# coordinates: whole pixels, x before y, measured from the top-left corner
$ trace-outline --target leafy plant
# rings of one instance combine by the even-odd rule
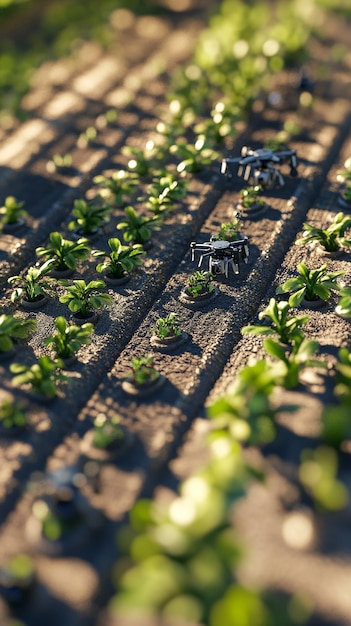
[[[122,443],[125,438],[125,432],[120,423],[120,420],[118,416],[114,416],[109,420],[105,415],[101,413],[96,418],[94,422],[93,445],[97,448],[102,449],[106,449],[113,444],[117,442]]]
[[[337,172],[337,180],[340,182],[351,181],[351,158],[349,158],[344,162],[344,166],[342,169]]]
[[[310,301],[321,299],[327,301],[331,296],[331,291],[340,291],[340,287],[335,279],[345,274],[343,271],[331,272],[327,272],[327,266],[325,263],[319,268],[311,270],[303,263],[298,263],[297,268],[299,275],[298,277],[289,279],[276,289],[276,293],[280,294],[289,292],[293,292],[289,299],[289,306],[294,307],[299,305],[303,299]]]
[[[337,305],[335,308],[335,312],[339,315],[346,318],[351,318],[351,287],[342,287],[339,292],[341,296]]]
[[[238,213],[234,220],[221,224],[219,232],[214,236],[210,238],[216,240],[233,241],[239,239],[240,234],[240,230],[242,226],[241,217]]]
[[[113,301],[112,297],[108,294],[101,291],[106,285],[104,281],[100,280],[91,281],[87,283],[83,280],[75,280],[70,283],[67,281],[61,281],[62,284],[66,286],[67,292],[60,297],[60,302],[64,303],[68,303],[68,308],[75,314],[79,314],[80,317],[85,319],[90,317],[94,310],[98,309],[105,305],[111,305]]]
[[[182,320],[178,314],[173,311],[163,318],[159,318],[156,323],[156,327],[154,330],[154,332],[159,338],[164,339],[170,336],[177,336],[181,335],[180,324]]]
[[[3,427],[7,428],[18,427],[22,427],[26,425],[27,421],[27,417],[23,410],[22,406],[18,403],[16,403],[6,399],[1,403],[0,408],[0,423]]]
[[[267,354],[279,359],[279,366],[276,371],[276,382],[288,389],[293,389],[297,387],[299,383],[299,375],[302,370],[307,367],[317,367],[321,368],[326,367],[326,363],[317,359],[313,358],[316,352],[319,348],[319,343],[315,341],[305,338],[297,343],[291,353],[287,353],[281,344],[270,338],[264,340],[264,348]]]
[[[72,214],[75,219],[71,220],[68,225],[69,230],[77,230],[85,236],[95,233],[105,222],[109,220],[111,209],[108,205],[99,203],[99,201],[90,201],[88,202],[83,199],[76,199],[74,202],[74,206],[72,210]]]
[[[158,178],[147,188],[147,197],[139,199],[144,201],[147,208],[153,213],[157,215],[166,211],[173,207],[179,200],[183,198],[186,192],[186,188],[188,183],[185,179],[181,180],[175,179],[171,174],[167,173],[167,174]]]
[[[17,275],[11,277],[7,280],[9,284],[16,283],[19,285],[11,294],[11,301],[24,300],[30,302],[35,302],[42,298],[50,295],[53,291],[53,284],[56,282],[50,278],[43,279],[52,268],[53,264],[52,260],[48,260],[41,267],[30,266],[27,272],[24,276]]]
[[[263,199],[258,196],[262,190],[262,185],[256,185],[254,186],[250,186],[243,188],[240,192],[240,201],[241,205],[245,208],[250,208],[255,205],[262,207],[265,203]]]
[[[88,345],[91,341],[91,334],[93,333],[94,327],[92,323],[86,323],[81,326],[70,324],[66,321],[64,317],[60,316],[55,319],[56,333],[46,338],[45,343],[46,346],[53,346],[57,358],[65,359],[71,357],[80,349],[82,345]]]
[[[47,162],[47,170],[51,173],[57,171],[62,171],[69,170],[72,166],[73,162],[72,155],[68,153],[63,155],[57,153],[53,155],[52,160]]]
[[[104,262],[100,263],[96,266],[96,271],[104,273],[115,278],[120,278],[132,272],[134,268],[142,264],[141,256],[145,254],[143,247],[139,244],[135,244],[130,246],[123,245],[118,238],[110,238],[108,241],[108,245],[111,251],[109,256]],[[106,256],[106,253],[102,251],[94,251],[93,256]]]
[[[213,421],[213,428],[215,432],[227,432],[233,441],[246,441],[251,444],[267,444],[275,438],[275,417],[282,408],[276,409],[269,398],[277,382],[277,369],[265,360],[260,360],[241,369],[234,383],[229,387],[228,392],[212,404],[208,410],[208,415]],[[283,407],[287,410],[292,410],[292,407]]]
[[[241,331],[243,335],[265,335],[276,334],[282,344],[291,345],[296,346],[302,342],[304,334],[300,327],[306,324],[309,319],[309,315],[300,316],[292,315],[290,311],[290,304],[286,301],[282,301],[278,302],[275,298],[271,298],[268,305],[264,310],[260,312],[258,316],[260,320],[267,318],[271,320],[271,325],[254,325],[244,326]]]
[[[342,194],[343,198],[348,202],[351,203],[351,180],[349,180],[346,184],[345,189],[343,189]]]
[[[98,175],[93,180],[98,186],[102,188],[102,195],[104,199],[108,199],[112,197],[114,202],[118,206],[122,206],[127,199],[129,199],[137,187],[139,182],[139,175],[135,172],[124,170],[119,170],[113,173],[109,178],[102,175]]]
[[[316,241],[327,251],[332,252],[338,250],[343,247],[346,248],[351,246],[351,239],[346,238],[345,235],[346,231],[351,227],[351,217],[345,216],[343,212],[340,212],[335,215],[333,222],[325,229],[316,228],[305,222],[303,226],[304,230],[303,236],[295,241],[296,245],[304,245]]]
[[[153,141],[148,141],[146,144],[144,149],[136,148],[138,147],[125,146],[121,149],[124,155],[131,157],[128,162],[128,168],[140,176],[145,176],[151,173],[153,169],[159,165],[159,161],[163,158],[163,152],[161,148],[155,145]]]
[[[47,398],[52,398],[56,396],[57,392],[57,388],[59,384],[66,381],[67,377],[60,370],[64,363],[59,359],[55,360],[46,355],[38,358],[36,363],[30,366],[24,364],[16,363],[11,364],[10,371],[16,375],[13,379],[13,384],[18,385],[29,385],[35,391]]]
[[[137,386],[142,386],[146,384],[151,383],[155,381],[160,377],[160,373],[155,369],[154,364],[154,358],[152,354],[147,354],[137,358],[132,359],[131,364],[131,368],[132,372],[131,377],[131,382]]]
[[[302,484],[306,490],[313,498],[318,507],[324,510],[334,511],[344,509],[348,501],[348,491],[346,486],[337,478],[338,468],[338,461],[337,452],[332,448],[328,446],[319,446],[315,450],[305,449],[301,455],[301,462],[299,470],[299,477]]]
[[[4,204],[0,209],[0,226],[7,225],[12,225],[17,223],[21,218],[25,218],[28,214],[26,210],[23,210],[24,202],[20,202],[13,196],[7,196],[5,200]]]
[[[8,352],[13,348],[13,339],[27,339],[31,333],[36,330],[36,320],[32,319],[24,319],[16,317],[10,314],[0,314],[0,354]]]
[[[127,206],[124,210],[126,218],[117,224],[117,230],[123,230],[123,237],[126,242],[132,242],[135,244],[143,245],[151,239],[153,230],[158,230],[159,228],[160,217],[157,214],[149,218],[143,215],[138,215],[132,206]]]
[[[181,159],[177,166],[177,171],[180,172],[198,173],[199,172],[218,158],[218,155],[207,142],[205,135],[199,135],[195,140],[194,144],[186,143],[187,141],[179,140],[169,148],[171,154],[174,154]]]
[[[214,286],[211,284],[213,280],[213,274],[207,271],[197,270],[188,278],[187,283],[185,288],[185,292],[189,295],[194,298],[204,294],[213,292]]]
[[[43,246],[36,248],[36,253],[39,258],[45,258],[52,261],[52,269],[63,271],[69,269],[76,270],[78,260],[84,260],[88,258],[90,250],[87,239],[82,238],[75,242],[63,238],[63,236],[58,232],[52,232],[49,237],[50,243],[45,247]]]
[[[226,105],[223,101],[220,100],[214,104],[210,113],[210,117],[207,117],[197,122],[194,127],[195,134],[202,134],[206,136],[207,141],[210,141],[214,144],[222,143],[226,138],[232,138],[237,135],[236,124],[239,118],[239,110],[235,107]]]

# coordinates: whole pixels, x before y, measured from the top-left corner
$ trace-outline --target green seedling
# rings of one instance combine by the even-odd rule
[[[52,260],[47,260],[42,266],[38,267],[33,266],[29,268],[24,276],[17,275],[9,278],[7,283],[12,284],[14,283],[18,285],[11,295],[11,301],[14,302],[24,300],[28,302],[36,302],[40,299],[50,296],[53,292],[53,285],[56,281],[53,279],[45,277],[52,268],[53,264]]]
[[[96,266],[96,270],[100,273],[103,273],[114,278],[121,278],[129,274],[138,266],[142,265],[142,261],[141,257],[146,254],[141,244],[127,245],[123,245],[118,238],[110,238],[108,241],[108,245],[111,251],[109,256],[101,263]],[[105,252],[96,250],[93,251],[93,256],[107,256]]]
[[[279,362],[276,373],[276,382],[287,389],[294,389],[300,384],[299,376],[301,371],[307,367],[326,368],[326,363],[317,359],[313,358],[320,346],[318,342],[304,338],[301,342],[300,339],[289,354],[280,343],[268,337],[264,342],[264,348],[267,354],[278,359]]]
[[[87,259],[90,253],[90,249],[88,245],[88,240],[84,238],[79,239],[78,241],[65,240],[59,232],[52,232],[49,237],[49,244],[45,247],[43,246],[36,248],[36,255],[40,258],[52,261],[52,269],[60,271],[64,271],[69,269],[74,270],[76,269],[78,261]]]
[[[305,325],[309,319],[309,315],[300,316],[292,315],[290,311],[290,304],[286,301],[282,301],[278,302],[275,298],[271,298],[268,305],[264,310],[260,312],[258,316],[260,320],[267,318],[272,321],[270,325],[253,325],[245,326],[241,329],[242,335],[269,335],[273,334],[278,336],[280,342],[285,345],[297,346],[302,342],[304,335],[301,327]]]
[[[11,364],[10,371],[16,375],[13,379],[13,384],[18,386],[29,385],[32,390],[47,398],[54,398],[57,394],[59,384],[66,381],[67,377],[61,371],[63,364],[62,360],[58,359],[53,359],[48,356],[44,356],[38,358],[36,363],[30,366],[24,364],[16,363]]]
[[[27,217],[28,213],[23,207],[25,202],[20,202],[13,196],[7,196],[5,200],[4,204],[0,209],[0,227],[3,227],[5,225],[13,225],[18,223],[20,219]]]
[[[318,508],[322,510],[333,511],[343,510],[346,506],[348,501],[348,491],[346,486],[337,478],[338,470],[338,458],[336,450],[328,446],[320,446],[314,450],[306,449],[301,453],[301,462],[299,470],[299,477],[303,486],[313,499]]]
[[[94,178],[94,183],[98,185],[101,189],[101,195],[105,201],[112,200],[116,206],[123,206],[126,201],[130,200],[131,196],[138,186],[139,182],[139,174],[125,170],[119,170],[113,173],[109,178],[102,175],[99,175]]]
[[[342,317],[347,318],[351,318],[351,287],[342,287],[339,292],[340,296],[341,296],[337,305],[335,308],[335,312]]]
[[[156,381],[160,377],[160,373],[155,369],[154,364],[154,360],[153,355],[149,354],[147,355],[143,355],[140,357],[132,359],[130,368],[131,366],[132,373],[130,378],[131,382],[137,386],[142,386]]]
[[[125,432],[120,423],[120,420],[118,416],[114,416],[109,419],[103,414],[101,412],[94,421],[93,444],[96,448],[105,450],[114,444],[123,442],[125,438]]]
[[[241,369],[236,380],[229,388],[227,393],[216,401],[208,410],[208,415],[213,421],[213,428],[215,432],[226,431],[234,441],[244,441],[254,445],[267,444],[276,437],[275,419],[278,412],[282,410],[292,410],[296,407],[287,406],[275,408],[270,400],[270,396],[277,383],[277,367],[262,359]]]
[[[193,273],[188,279],[186,284],[185,291],[188,295],[194,298],[208,293],[212,293],[215,287],[212,285],[213,277],[212,273],[206,271],[198,270]]]
[[[194,129],[195,133],[205,135],[208,142],[210,142],[214,145],[221,143],[227,138],[234,138],[237,134],[236,125],[240,117],[237,107],[228,106],[222,101],[218,101],[213,107],[210,113],[210,117],[206,117],[195,124]]]
[[[336,215],[332,223],[325,229],[316,228],[305,222],[303,226],[304,230],[303,236],[295,241],[296,245],[305,245],[314,242],[318,242],[320,246],[329,252],[337,251],[341,248],[347,248],[351,246],[351,239],[345,237],[345,233],[351,226],[351,217],[345,216],[343,212],[336,213]]]
[[[67,281],[59,281],[66,286],[67,292],[60,297],[60,302],[68,304],[68,308],[76,315],[84,319],[88,319],[92,315],[94,311],[99,309],[106,305],[113,305],[113,298],[108,294],[101,291],[106,285],[105,281],[99,280],[91,281],[87,283],[83,280],[75,280],[70,283]]]
[[[170,153],[175,155],[180,159],[181,159],[177,166],[177,172],[187,172],[192,174],[197,173],[204,169],[220,156],[215,152],[206,140],[205,135],[199,135],[193,144],[187,143],[179,139],[177,143],[170,146]]]
[[[256,185],[254,186],[250,186],[243,188],[240,192],[240,204],[245,208],[251,208],[255,206],[263,207],[265,203],[263,199],[258,196],[262,190],[262,185]]]
[[[128,168],[143,178],[153,172],[151,171],[158,167],[164,158],[164,151],[162,146],[156,146],[153,141],[148,141],[143,149],[135,147],[125,146],[121,149],[124,155],[131,157],[128,162]]]
[[[36,330],[36,320],[32,319],[24,319],[8,314],[0,314],[0,354],[11,351],[14,345],[13,340],[26,339]]]
[[[0,424],[5,428],[22,427],[27,424],[27,417],[23,410],[22,406],[18,403],[8,400],[4,400],[0,406]]]
[[[156,323],[156,327],[153,331],[160,339],[164,339],[168,337],[176,336],[180,336],[181,332],[180,325],[182,320],[178,314],[173,311],[163,318],[159,318]]]
[[[311,270],[303,263],[298,263],[297,268],[299,275],[298,277],[291,278],[286,281],[276,289],[276,294],[293,293],[289,298],[289,305],[292,307],[298,307],[302,300],[313,301],[320,299],[325,301],[329,300],[333,291],[340,291],[340,286],[337,282],[337,278],[344,275],[344,271],[328,272],[326,263],[316,269]]]
[[[95,233],[97,231],[110,219],[111,207],[105,204],[102,204],[97,201],[92,201],[88,202],[82,199],[77,199],[74,201],[74,205],[72,212],[74,219],[69,222],[68,227],[71,230],[75,230],[82,233],[83,236],[88,236]]]
[[[170,173],[157,179],[148,187],[146,198],[140,198],[138,199],[144,201],[147,209],[151,211],[154,215],[158,215],[172,209],[176,203],[183,198],[186,192],[186,188],[188,183],[185,179],[181,180],[176,180]]]
[[[45,343],[46,346],[52,346],[55,353],[56,358],[66,359],[72,357],[80,349],[82,345],[88,345],[91,341],[91,336],[94,330],[94,326],[90,323],[86,323],[80,326],[68,323],[63,316],[59,316],[55,320],[56,333],[46,338]]]
[[[132,206],[127,206],[124,210],[126,218],[116,225],[118,230],[123,230],[123,237],[126,242],[133,242],[133,244],[138,244],[143,245],[150,241],[154,230],[159,230],[160,226],[160,215],[154,215],[151,217],[147,217],[143,215],[138,215]]]
[[[242,226],[242,221],[238,215],[234,220],[221,224],[219,232],[214,236],[214,239],[218,240],[231,241],[235,241],[240,238],[240,230]]]
[[[73,161],[71,154],[66,154],[62,155],[58,154],[53,154],[52,161],[48,161],[47,168],[49,172],[69,170],[72,167]]]

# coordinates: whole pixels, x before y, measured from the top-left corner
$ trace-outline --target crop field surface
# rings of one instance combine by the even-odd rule
[[[101,2],[108,18],[105,41],[77,34],[68,54],[59,47],[27,73],[28,87],[19,84],[20,112],[13,106],[15,83],[5,91],[0,74],[0,419],[0,626],[329,626],[350,626],[351,413],[350,296],[351,202],[340,204],[341,193],[351,182],[351,13],[344,2],[269,2],[173,0],[127,3]],[[252,186],[236,169],[230,178],[221,173],[222,158],[241,159],[244,145],[257,154],[297,151],[297,173],[285,162],[269,161],[282,176],[284,185],[258,189],[262,208],[245,207],[242,191]],[[12,34],[11,51],[31,45],[28,30],[44,27],[47,5],[58,11],[60,3],[0,3],[0,32]],[[227,239],[222,227],[236,223],[235,243],[247,237],[249,256],[220,274],[211,268],[209,250]],[[300,245],[310,225],[325,232],[337,219],[346,221],[339,250],[329,253],[315,242]],[[48,297],[33,296],[35,308],[28,309],[24,290],[30,274],[47,264],[39,281]],[[309,300],[295,299],[303,277],[319,268],[325,277]],[[73,362],[56,352],[54,335],[71,329],[77,339]],[[188,279],[197,273],[210,280],[210,298],[189,299]],[[167,319],[179,322],[179,343],[163,343],[156,332]],[[63,242],[71,247],[65,258],[68,272],[61,275],[51,254]],[[296,328],[285,327],[288,338],[278,333],[275,315],[284,306]],[[91,317],[78,305],[77,289],[91,285]],[[14,320],[28,322],[27,331],[6,340],[6,325]],[[119,251],[119,280],[111,282],[111,267],[99,267]],[[5,221],[9,205],[24,211],[15,227]],[[138,240],[127,219],[143,224],[144,239]],[[108,440],[115,427],[123,444]],[[150,374],[151,379],[138,386],[135,379]],[[93,213],[90,232],[84,214]]]

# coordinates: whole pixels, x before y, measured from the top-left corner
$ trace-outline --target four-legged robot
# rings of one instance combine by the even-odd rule
[[[200,267],[205,257],[209,257],[209,271],[215,275],[224,274],[228,279],[228,270],[230,265],[235,274],[239,274],[239,266],[241,261],[247,263],[249,255],[248,239],[246,236],[241,239],[231,242],[223,240],[217,240],[211,237],[210,241],[202,243],[191,242],[190,246],[192,253],[192,260],[195,261],[195,251],[200,251],[201,255],[199,260],[198,267]]]

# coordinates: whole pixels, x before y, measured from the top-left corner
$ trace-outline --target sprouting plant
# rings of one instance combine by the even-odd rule
[[[159,338],[164,339],[171,336],[177,336],[181,335],[180,324],[182,320],[178,314],[173,311],[163,318],[159,318],[156,323],[156,327],[153,331]]]
[[[35,391],[48,398],[56,397],[59,384],[66,381],[67,377],[60,371],[64,363],[59,359],[55,360],[48,356],[38,357],[37,362],[30,366],[24,364],[16,363],[11,364],[10,371],[16,375],[13,379],[13,384],[18,385],[29,385]]]
[[[340,298],[338,303],[335,308],[335,312],[342,317],[351,318],[351,287],[344,287],[340,289]]]
[[[338,456],[336,450],[328,446],[319,446],[315,450],[305,449],[301,455],[301,462],[299,470],[299,477],[302,484],[306,490],[313,498],[317,506],[323,510],[329,510],[333,511],[342,509],[346,507],[348,500],[348,491],[346,486],[337,478],[338,470]]]
[[[8,314],[0,314],[0,354],[10,351],[13,347],[13,340],[22,339],[27,339],[31,333],[33,333],[36,329],[36,320],[32,319],[24,319]]]
[[[113,173],[108,177],[101,175],[96,176],[93,180],[101,189],[101,196],[107,201],[112,198],[115,205],[119,206],[123,206],[124,202],[130,199],[131,196],[139,184],[139,175],[135,172],[121,169]]]
[[[235,381],[228,389],[227,393],[212,404],[208,410],[208,415],[213,421],[212,429],[215,433],[226,431],[234,441],[246,441],[252,444],[267,444],[275,438],[275,416],[282,408],[276,409],[271,401],[271,394],[277,382],[277,368],[265,360],[260,360],[241,369]],[[291,410],[295,407],[284,407],[284,410]]]
[[[47,162],[47,170],[50,172],[58,171],[62,170],[63,171],[72,167],[73,160],[72,159],[72,155],[68,153],[63,155],[57,153],[53,155],[52,160]]]
[[[211,272],[199,270],[196,271],[188,278],[185,289],[186,293],[192,297],[196,298],[197,297],[204,294],[213,292],[214,286],[211,284],[213,280],[213,276]]]
[[[93,445],[97,448],[102,449],[106,449],[113,444],[122,443],[125,438],[125,432],[120,423],[120,418],[116,415],[109,419],[102,412],[94,419]]]
[[[194,131],[198,134],[204,134],[209,142],[210,141],[214,144],[219,144],[229,137],[234,138],[237,134],[236,124],[240,117],[238,109],[232,106],[229,106],[222,101],[218,101],[214,105],[210,113],[210,117],[206,117],[195,124]]]
[[[310,301],[321,299],[325,301],[330,299],[332,291],[340,291],[340,287],[336,279],[344,274],[344,271],[330,272],[327,271],[327,265],[325,264],[318,268],[311,270],[303,263],[298,263],[297,268],[299,275],[298,277],[291,278],[286,281],[275,290],[277,294],[292,292],[292,294],[289,298],[289,305],[292,307],[297,307],[303,299]]]
[[[124,220],[117,224],[117,230],[123,230],[123,237],[126,242],[131,242],[142,245],[149,241],[151,238],[153,230],[159,230],[160,216],[154,215],[151,217],[147,217],[143,215],[138,215],[132,206],[128,206],[124,208],[125,216]]]
[[[36,255],[40,258],[44,258],[52,261],[52,269],[63,271],[68,269],[75,270],[77,266],[77,262],[88,258],[90,251],[87,238],[82,238],[77,241],[66,240],[59,232],[52,232],[49,237],[49,242],[47,246],[43,246],[36,248]]]
[[[340,170],[337,173],[337,178],[338,182],[340,182],[351,181],[351,158],[348,158],[344,163],[344,167]]]
[[[195,140],[194,144],[186,143],[187,141],[179,140],[169,148],[171,154],[174,154],[181,159],[177,166],[177,171],[180,172],[198,173],[199,172],[218,158],[218,155],[207,142],[205,135],[199,135]]]
[[[303,236],[295,241],[296,245],[304,245],[313,242],[318,242],[325,250],[330,252],[338,250],[343,247],[346,248],[351,246],[351,239],[346,238],[345,235],[346,231],[351,227],[351,217],[345,216],[343,212],[340,212],[335,215],[333,222],[325,229],[316,228],[307,223],[303,224],[304,231]]]
[[[20,427],[25,426],[27,422],[27,417],[23,410],[22,404],[6,399],[1,403],[0,408],[0,423],[4,428]]]
[[[90,144],[94,139],[96,139],[98,133],[96,128],[94,126],[90,126],[86,128],[84,132],[82,132],[78,138],[77,143],[78,148],[84,148]]]
[[[268,337],[264,342],[264,348],[267,354],[279,359],[279,366],[276,373],[276,382],[287,389],[293,389],[297,387],[299,383],[299,375],[302,370],[307,367],[314,367],[321,368],[326,367],[326,363],[317,359],[313,358],[319,347],[319,342],[304,338],[301,342],[300,340],[295,344],[291,353],[288,353],[280,343]]]
[[[53,291],[53,285],[56,280],[46,277],[45,279],[46,274],[52,269],[53,264],[52,260],[48,260],[40,267],[31,266],[29,268],[24,276],[17,275],[9,278],[7,283],[11,284],[14,283],[18,285],[11,295],[11,301],[24,300],[30,302],[35,302],[40,299],[50,295]]]
[[[347,180],[345,188],[342,192],[342,194],[344,198],[346,201],[351,203],[351,180]]]
[[[158,166],[163,157],[163,150],[161,146],[156,146],[154,142],[150,140],[146,144],[144,149],[128,146],[123,146],[122,152],[127,156],[131,157],[128,162],[128,168],[140,176],[145,176],[151,173],[154,168]]]
[[[262,185],[256,185],[254,186],[250,186],[243,188],[240,192],[240,201],[241,205],[245,208],[250,208],[255,205],[262,207],[265,203],[263,199],[258,196],[262,190]]]
[[[275,298],[271,298],[268,305],[264,310],[260,312],[258,316],[260,320],[267,318],[272,321],[270,325],[253,325],[245,326],[241,329],[242,335],[267,335],[276,334],[282,344],[291,345],[298,345],[303,340],[304,334],[301,327],[306,324],[309,319],[309,315],[300,316],[292,315],[290,309],[290,304],[286,301],[282,301],[278,302]]]
[[[132,272],[136,267],[141,265],[142,263],[141,257],[146,253],[140,244],[128,245],[123,245],[118,238],[110,238],[108,241],[108,245],[111,251],[109,257],[104,251],[93,251],[93,256],[103,256],[107,257],[104,261],[96,266],[96,270],[100,273],[104,273],[115,278],[120,278]]]
[[[137,386],[141,386],[155,381],[160,377],[160,373],[155,369],[154,364],[154,358],[152,354],[146,354],[148,355],[143,355],[137,358],[132,359],[130,367],[131,367],[132,373],[130,378],[132,383]]]
[[[52,346],[57,358],[65,359],[71,357],[80,349],[82,345],[88,345],[91,341],[91,336],[94,330],[94,325],[88,322],[80,326],[68,323],[64,317],[60,316],[55,319],[56,333],[46,338],[45,343],[46,346]]]
[[[68,227],[71,230],[76,230],[84,236],[90,235],[96,232],[103,224],[109,220],[111,211],[111,207],[98,201],[90,201],[88,202],[83,199],[75,199],[72,213],[74,219],[69,222]]]
[[[167,174],[156,179],[147,189],[147,194],[146,198],[138,198],[145,202],[145,206],[156,215],[164,212],[172,208],[179,200],[183,198],[186,192],[186,188],[188,183],[185,179],[181,180],[176,180],[171,174]]]
[[[12,225],[17,223],[21,218],[25,218],[28,214],[26,210],[23,208],[24,202],[20,202],[13,196],[7,196],[5,200],[4,204],[0,209],[0,227],[4,225]]]
[[[105,305],[111,305],[113,301],[112,297],[107,293],[101,291],[106,285],[104,281],[100,280],[91,281],[87,283],[83,280],[75,280],[71,282],[65,281],[61,281],[61,284],[65,285],[67,290],[60,298],[60,302],[64,303],[68,303],[68,307],[74,314],[78,314],[82,318],[88,318],[92,315],[93,311],[102,307]]]
[[[240,230],[242,226],[241,215],[237,214],[235,218],[231,221],[221,224],[219,232],[214,236],[210,239],[229,241],[234,241],[240,238]]]

